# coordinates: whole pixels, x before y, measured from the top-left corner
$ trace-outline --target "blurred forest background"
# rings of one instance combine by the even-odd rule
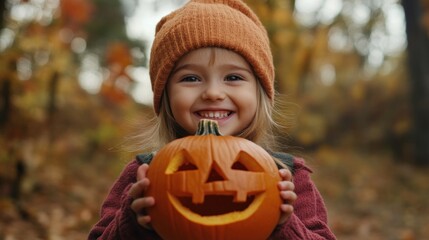
[[[429,177],[427,166],[429,162],[429,0],[316,0],[247,0],[266,26],[272,41],[278,89],[286,103],[286,110],[275,116],[289,125],[284,143],[293,154],[304,156],[314,171],[313,177],[326,201],[329,212],[329,224],[339,239],[429,239]],[[31,239],[85,239],[90,228],[97,221],[100,205],[113,182],[134,153],[123,151],[119,146],[128,135],[136,131],[138,123],[154,115],[150,104],[151,94],[147,70],[148,56],[155,18],[183,4],[184,0],[0,0],[0,240]],[[140,30],[146,26],[152,26],[147,36]]]

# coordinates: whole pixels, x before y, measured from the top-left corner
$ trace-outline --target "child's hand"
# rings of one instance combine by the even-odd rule
[[[142,164],[137,171],[137,182],[132,185],[130,189],[128,194],[134,199],[131,204],[131,208],[136,214],[138,223],[142,226],[148,229],[152,229],[149,225],[151,219],[149,215],[147,215],[146,208],[154,206],[155,202],[154,198],[150,196],[148,197],[144,197],[144,193],[145,193],[150,183],[148,178],[146,176],[147,171],[149,167],[147,164]]]
[[[293,208],[293,204],[297,198],[297,196],[294,191],[294,184],[292,181],[292,173],[287,169],[281,169],[280,168],[279,173],[282,179],[278,184],[278,187],[280,191],[280,195],[283,201],[283,204],[281,204],[281,214],[279,222],[278,225],[285,223],[290,217],[294,210]]]

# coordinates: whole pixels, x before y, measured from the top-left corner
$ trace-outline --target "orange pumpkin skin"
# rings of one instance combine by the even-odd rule
[[[204,134],[175,140],[165,146],[156,154],[151,163],[148,172],[148,177],[151,183],[146,195],[155,197],[155,206],[147,209],[152,219],[151,223],[156,232],[164,239],[202,239],[206,240],[239,239],[267,239],[278,222],[280,215],[280,207],[281,201],[277,184],[280,180],[277,168],[271,156],[261,147],[243,138],[228,136],[220,136],[213,134]]]

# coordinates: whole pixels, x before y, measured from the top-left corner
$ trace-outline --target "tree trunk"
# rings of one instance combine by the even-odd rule
[[[418,165],[429,165],[429,42],[428,33],[424,28],[422,21],[423,8],[420,3],[423,1],[413,0],[403,0],[402,4],[404,8],[406,23],[406,28],[408,44],[408,58],[410,79],[412,108],[414,126],[413,135],[415,158],[415,163]]]
[[[10,116],[11,102],[11,81],[7,79],[0,79],[0,94],[1,98],[0,103],[0,129],[2,129],[6,124],[7,123]]]
[[[0,30],[2,30],[4,26],[4,18],[6,10],[6,0],[0,0]]]
[[[52,121],[53,118],[56,111],[56,107],[57,95],[58,88],[59,76],[58,72],[54,72],[49,82],[48,91],[49,96],[47,106],[47,114],[50,121]]]

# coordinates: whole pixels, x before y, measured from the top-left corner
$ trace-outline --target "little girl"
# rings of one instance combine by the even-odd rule
[[[272,128],[275,124],[271,116],[274,103],[274,70],[272,56],[266,31],[257,16],[241,0],[191,0],[181,8],[164,17],[158,24],[150,58],[150,73],[154,98],[154,107],[158,121],[149,129],[145,129],[144,148],[152,147],[154,152],[172,140],[194,134],[200,119],[213,119],[217,121],[222,135],[232,135],[245,138],[259,144],[270,152],[280,168],[279,173],[282,180],[277,184],[283,203],[280,207],[281,215],[278,224],[271,234],[270,239],[336,239],[327,224],[327,213],[322,197],[310,178],[311,170],[305,165],[304,160],[282,153],[272,152],[274,146]],[[114,184],[101,209],[101,218],[90,232],[89,239],[159,239],[159,235],[150,227],[151,217],[146,213],[146,209],[156,205],[156,199],[144,194],[150,183],[146,175],[149,167],[147,158],[139,156],[126,166],[118,180]],[[286,165],[292,167],[292,171]]]

